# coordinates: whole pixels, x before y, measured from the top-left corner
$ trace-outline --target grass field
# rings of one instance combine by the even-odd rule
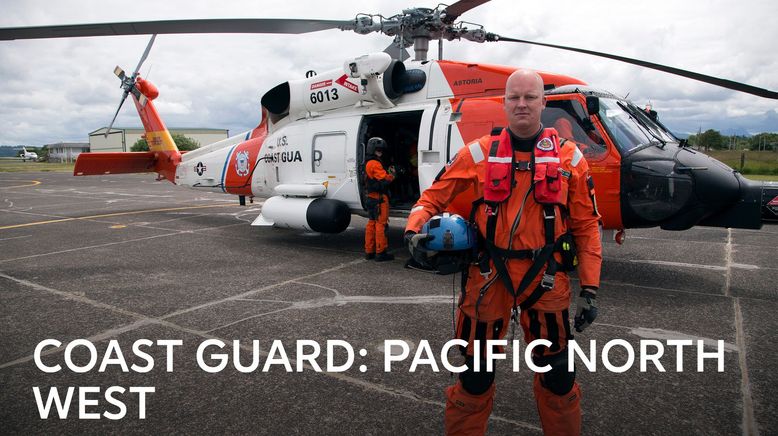
[[[751,180],[760,181],[778,181],[778,175],[760,175],[748,174],[750,175],[745,175],[745,177]]]
[[[778,176],[778,152],[768,151],[749,151],[734,150],[730,151],[712,151],[705,153],[723,162],[733,168],[739,170],[745,175],[767,175]],[[741,158],[744,158],[745,164],[741,170]]]
[[[24,162],[19,158],[0,158],[0,172],[72,172],[74,167],[74,163],[59,163],[37,162]]]

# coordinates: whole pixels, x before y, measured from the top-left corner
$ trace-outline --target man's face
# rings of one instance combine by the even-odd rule
[[[528,137],[536,133],[540,126],[541,113],[547,103],[543,91],[543,81],[536,73],[527,71],[520,71],[511,75],[506,84],[506,93],[504,106],[509,125],[513,133],[521,137]]]

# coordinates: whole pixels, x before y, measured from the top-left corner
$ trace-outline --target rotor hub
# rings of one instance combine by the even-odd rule
[[[394,37],[394,44],[402,50],[414,45],[415,59],[421,61],[426,60],[430,40],[451,40],[464,38],[471,41],[482,42],[486,41],[486,33],[481,26],[476,24],[477,28],[471,30],[464,24],[474,24],[464,22],[448,23],[445,9],[441,9],[441,5],[434,9],[424,8],[418,8],[404,9],[402,13],[389,17],[378,15],[359,14],[355,19],[353,29],[346,28],[342,30],[353,30],[357,33],[365,35],[375,31]]]

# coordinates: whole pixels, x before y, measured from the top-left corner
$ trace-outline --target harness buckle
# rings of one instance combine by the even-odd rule
[[[546,209],[545,207],[543,210],[544,219],[547,220],[551,220],[555,219],[555,212],[552,211],[552,214],[547,216]]]
[[[553,288],[555,281],[555,276],[547,273],[544,273],[542,277],[541,284],[540,284],[544,289],[549,290]]]
[[[532,166],[531,162],[529,161],[518,161],[514,163],[514,170],[519,171],[527,171],[531,170]]]
[[[539,248],[531,250],[531,256],[530,260],[535,261],[535,260],[540,254],[543,249],[542,247],[540,248]]]

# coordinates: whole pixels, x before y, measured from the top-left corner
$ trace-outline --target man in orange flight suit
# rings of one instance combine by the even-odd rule
[[[368,140],[366,153],[368,161],[365,166],[367,193],[366,206],[369,219],[365,233],[365,259],[373,259],[377,262],[389,261],[394,259],[393,255],[386,252],[388,241],[385,233],[388,225],[389,199],[386,193],[389,184],[395,179],[392,168],[385,170],[381,159],[387,148],[387,144],[381,137],[373,137]]]
[[[534,349],[533,360],[538,367],[549,365],[551,370],[534,375],[534,393],[544,433],[548,435],[578,435],[581,427],[580,391],[573,372],[567,372],[567,341],[571,338],[568,309],[571,302],[570,283],[566,272],[540,271],[521,294],[515,295],[541,247],[551,246],[544,230],[553,228],[555,242],[569,230],[577,248],[578,271],[581,285],[574,325],[579,332],[592,323],[597,314],[595,295],[599,286],[601,262],[601,246],[593,183],[589,175],[588,164],[574,143],[559,140],[554,129],[544,129],[539,119],[546,103],[542,78],[531,70],[517,70],[507,80],[504,108],[510,127],[498,136],[487,136],[461,149],[421,197],[410,214],[405,237],[412,252],[422,246],[427,236],[418,233],[425,222],[445,209],[451,199],[465,190],[474,189],[478,198],[494,192],[484,185],[488,168],[508,162],[514,173],[506,191],[511,193],[499,204],[482,202],[474,206],[473,217],[483,240],[489,241],[488,226],[492,215],[492,245],[481,251],[481,261],[469,267],[465,292],[459,302],[457,336],[470,344],[463,350],[468,369],[460,374],[458,382],[446,390],[445,426],[447,434],[485,434],[492,407],[495,389],[493,372],[487,372],[483,359],[486,339],[504,338],[513,313],[518,312],[525,340],[548,339],[551,347],[539,346]],[[554,162],[562,183],[557,185],[555,205],[544,206],[538,202],[538,167],[544,162]],[[480,371],[474,371],[474,340],[480,340]],[[553,141],[557,142],[556,157],[537,158],[538,149],[554,152]],[[504,143],[509,157],[496,158],[494,151]],[[562,255],[555,251],[554,259],[561,264]],[[500,269],[495,263],[495,256],[502,264]],[[505,283],[510,283],[513,289],[509,291]]]

